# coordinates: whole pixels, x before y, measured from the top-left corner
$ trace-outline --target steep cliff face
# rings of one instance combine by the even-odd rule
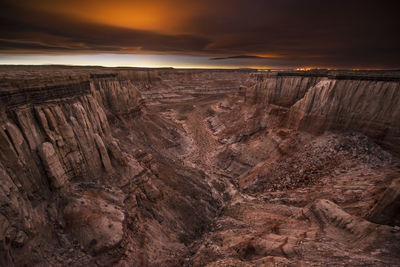
[[[319,134],[325,131],[358,131],[372,138],[392,151],[400,152],[400,125],[398,121],[400,114],[400,83],[396,78],[384,77],[352,76],[319,75],[280,76],[278,72],[270,74],[257,74],[256,82],[254,86],[245,89],[242,93],[246,106],[256,106],[265,110],[264,114],[258,116],[261,121],[266,116],[271,120],[274,116],[269,115],[279,115],[281,122],[279,126]]]
[[[320,81],[326,79],[325,77],[311,76],[279,76],[276,74],[255,74],[255,85],[249,90],[245,90],[245,101],[250,104],[262,104],[266,105],[271,104],[277,105],[285,107],[289,107],[302,98],[303,98],[308,89],[316,85]]]
[[[70,184],[74,181],[89,181],[108,173],[114,173],[114,167],[126,161],[119,148],[118,143],[112,136],[107,118],[104,111],[92,95],[85,95],[40,104],[19,106],[2,114],[0,134],[1,149],[0,153],[2,189],[1,191],[3,204],[1,209],[3,224],[1,235],[4,242],[2,251],[7,254],[6,259],[11,260],[16,257],[20,246],[26,253],[29,246],[23,246],[25,242],[43,234],[51,222],[51,215],[57,218],[61,216],[60,209],[55,208],[56,214],[49,215],[50,210],[61,203],[70,190]],[[19,234],[19,246],[15,246]]]
[[[289,111],[284,125],[291,128],[308,131],[314,133],[320,133],[327,130],[350,131],[359,131],[374,139],[381,144],[393,151],[400,152],[400,125],[399,121],[400,115],[400,82],[388,81],[337,80],[325,80],[320,82],[315,86],[309,88],[305,96],[292,106]]]
[[[176,265],[184,254],[188,253],[187,245],[206,229],[217,212],[220,204],[218,198],[204,180],[204,173],[168,158],[168,149],[179,149],[184,153],[185,148],[179,148],[180,133],[176,132],[174,125],[146,111],[139,90],[150,79],[148,75],[134,75],[130,73],[114,74],[96,74],[89,79],[78,83],[66,82],[68,78],[53,80],[51,86],[37,86],[25,91],[20,88],[7,88],[2,90],[1,98],[2,104],[0,127],[0,241],[0,265],[6,266],[30,264],[59,265],[66,260],[79,265],[96,261],[107,265],[122,261],[130,265],[142,266],[156,262]],[[125,122],[110,126],[110,122],[114,123]],[[136,134],[129,136],[131,130]]]
[[[220,142],[228,145],[216,155],[216,161],[223,169],[228,170],[236,177],[240,176],[253,167],[267,159],[278,158],[294,149],[302,139],[293,134],[304,132],[310,133],[315,136],[331,131],[344,132],[358,132],[366,135],[385,148],[395,153],[400,153],[400,124],[398,119],[400,115],[400,85],[397,76],[374,76],[370,73],[365,74],[342,72],[331,72],[327,73],[315,72],[308,73],[288,72],[268,72],[254,74],[254,85],[242,87],[237,95],[219,106],[220,112],[208,120],[211,129]]]
[[[138,115],[134,113],[140,112],[141,107],[143,103],[143,100],[139,91],[139,83],[128,79],[119,80],[117,79],[103,78],[101,79],[93,79],[91,82],[91,91],[92,95],[96,98],[97,102],[101,104],[105,109],[111,113],[121,116],[131,114]]]

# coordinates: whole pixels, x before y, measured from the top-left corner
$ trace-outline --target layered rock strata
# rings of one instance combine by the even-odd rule
[[[144,89],[144,84],[153,82],[151,76],[122,71],[117,74],[95,73],[87,77],[78,76],[79,83],[67,82],[68,78],[48,78],[51,85],[26,89],[22,89],[24,82],[17,83],[14,88],[4,87],[1,92],[0,149],[1,202],[0,215],[0,266],[20,266],[26,264],[53,265],[62,264],[67,259],[74,264],[101,262],[107,265],[122,262],[143,266],[156,263],[178,265],[182,255],[188,253],[187,245],[205,230],[219,209],[220,201],[204,179],[204,173],[170,159],[169,149],[180,149],[184,154],[185,147],[179,148],[180,138],[175,125],[147,112],[139,89]],[[136,136],[128,136],[130,131],[136,132]],[[154,140],[151,144],[147,143],[146,138]]]

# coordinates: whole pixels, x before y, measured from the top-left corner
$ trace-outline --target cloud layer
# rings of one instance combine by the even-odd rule
[[[0,54],[7,55],[19,54],[40,55],[91,54],[107,53],[120,54],[151,54],[207,57],[215,61],[225,61],[232,65],[264,65],[280,67],[310,66],[356,68],[400,68],[400,36],[398,30],[400,23],[397,9],[386,1],[379,1],[265,0],[207,0],[197,1],[169,0],[140,1],[116,0],[112,1],[98,0],[60,0],[56,1],[44,0],[3,0],[0,5]]]

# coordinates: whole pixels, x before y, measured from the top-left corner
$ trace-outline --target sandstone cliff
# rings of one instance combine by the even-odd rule
[[[25,88],[25,82],[9,81],[1,91],[0,98],[2,105],[0,124],[0,202],[0,265],[5,266],[31,264],[54,265],[70,258],[80,264],[93,263],[95,255],[104,264],[112,264],[120,261],[141,266],[156,262],[176,265],[180,259],[170,252],[182,255],[189,252],[185,246],[205,230],[219,209],[219,201],[205,181],[203,173],[170,160],[168,156],[168,149],[178,149],[184,153],[184,147],[179,148],[179,135],[172,124],[146,111],[139,89],[144,90],[146,85],[159,82],[148,72],[122,72],[116,73],[96,73],[84,76],[36,78],[29,88]],[[59,259],[54,255],[66,255]],[[136,134],[129,136],[130,130]]]
[[[125,161],[117,142],[112,136],[109,123],[102,107],[91,94],[74,96],[64,95],[64,98],[51,98],[43,93],[44,102],[35,104],[27,104],[16,106],[14,100],[5,103],[9,108],[2,113],[0,135],[1,149],[0,153],[2,189],[2,226],[1,237],[6,242],[2,244],[3,257],[10,263],[16,256],[13,252],[15,240],[19,237],[19,247],[24,247],[24,251],[28,253],[27,246],[22,246],[27,242],[43,234],[50,225],[52,220],[57,220],[62,214],[58,206],[68,194],[70,185],[73,181],[89,181],[107,173],[114,173],[114,167]],[[56,214],[49,214],[52,209]],[[53,86],[50,90],[56,90]]]
[[[373,76],[373,74],[359,75],[352,75],[346,72],[333,73],[328,75],[319,73],[311,75],[304,73],[293,73],[288,74],[278,72],[271,74],[257,74],[255,85],[244,90],[245,105],[257,105],[266,108],[273,106],[279,107],[285,110],[280,127],[284,127],[319,134],[325,131],[356,131],[364,133],[389,149],[398,153],[400,152],[400,126],[399,122],[400,114],[400,83],[396,75],[390,76]]]
[[[291,128],[308,131],[314,133],[320,133],[327,130],[348,131],[359,131],[374,139],[387,148],[398,153],[400,152],[400,126],[399,122],[400,114],[400,82],[390,81],[337,80],[332,80],[328,79],[320,82],[316,85],[309,88],[305,96],[292,106],[289,111],[284,125]]]
[[[400,125],[398,119],[400,115],[399,73],[381,72],[332,72],[322,71],[300,72],[266,72],[253,74],[255,84],[242,87],[236,96],[220,104],[218,114],[208,119],[209,126],[221,143],[229,144],[223,150],[217,153],[216,160],[220,167],[231,172],[234,176],[238,176],[265,160],[289,153],[300,140],[298,136],[294,136],[293,132],[305,132],[317,135],[332,131],[344,133],[357,132],[364,134],[394,153],[400,153]]]
[[[303,98],[308,89],[316,85],[320,81],[326,78],[323,77],[297,76],[281,76],[270,74],[263,74],[265,75],[255,74],[255,85],[249,90],[245,90],[245,102],[251,104],[265,104],[263,105],[272,104],[287,107],[291,106],[299,100]]]

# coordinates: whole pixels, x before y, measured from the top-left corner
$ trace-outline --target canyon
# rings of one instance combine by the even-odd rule
[[[400,266],[400,71],[359,71],[321,70],[299,71],[215,70],[115,68],[59,66],[0,66],[0,266]]]

